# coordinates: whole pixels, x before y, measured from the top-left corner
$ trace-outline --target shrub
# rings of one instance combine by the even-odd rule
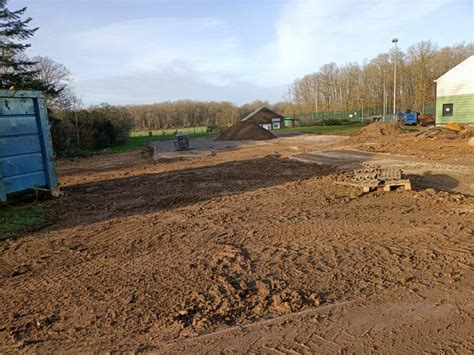
[[[65,111],[58,111],[50,113],[51,131],[52,139],[54,148],[58,156],[80,156],[93,153],[99,150],[117,146],[126,142],[133,127],[133,121],[129,112],[126,110],[108,105],[102,105],[85,110]]]

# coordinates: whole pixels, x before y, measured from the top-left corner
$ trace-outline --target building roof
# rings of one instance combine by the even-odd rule
[[[438,83],[439,82],[445,80],[447,80],[453,77],[457,76],[457,74],[462,72],[463,73],[467,72],[467,73],[471,72],[471,76],[474,75],[474,55],[472,55],[448,71],[440,77],[434,81]]]
[[[285,117],[271,110],[266,107],[262,106],[243,118],[241,121],[245,121],[249,119],[257,114],[262,111],[266,111],[271,113],[275,115],[275,117],[283,118]]]

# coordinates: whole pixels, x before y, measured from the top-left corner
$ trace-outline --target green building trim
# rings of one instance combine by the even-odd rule
[[[449,96],[436,97],[436,124],[442,125],[451,123],[468,124],[474,124],[474,94],[465,94],[461,95]],[[443,116],[443,104],[453,104],[452,116]]]

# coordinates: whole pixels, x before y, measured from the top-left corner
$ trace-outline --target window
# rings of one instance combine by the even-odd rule
[[[442,116],[444,117],[449,116],[453,116],[453,104],[451,103],[449,104],[443,104],[442,109]]]

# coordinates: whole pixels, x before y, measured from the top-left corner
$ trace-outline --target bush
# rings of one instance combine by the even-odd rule
[[[87,155],[103,149],[117,146],[126,142],[133,127],[133,121],[129,112],[123,109],[107,105],[102,105],[85,110],[65,111],[58,111],[50,113],[51,129],[52,140],[55,151],[58,156],[66,156],[70,157]]]

